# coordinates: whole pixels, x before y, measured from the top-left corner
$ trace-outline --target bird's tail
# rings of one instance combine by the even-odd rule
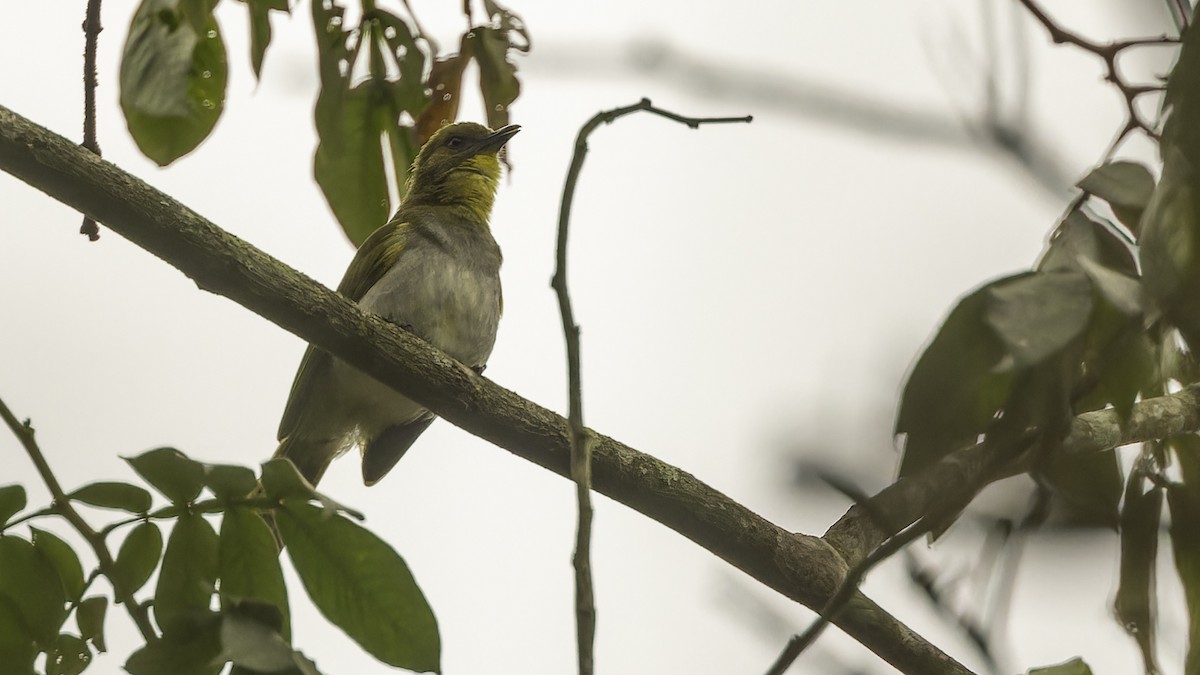
[[[317,485],[331,462],[340,452],[341,439],[316,439],[293,436],[283,437],[273,457],[277,458],[284,457],[291,460],[303,477],[313,486]]]

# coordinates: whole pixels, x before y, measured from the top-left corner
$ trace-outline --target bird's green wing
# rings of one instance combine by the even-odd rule
[[[348,299],[355,302],[359,301],[373,284],[380,279],[402,253],[411,226],[398,217],[375,231],[358,250],[337,290]],[[306,351],[296,375],[280,425],[277,438],[282,439],[296,432],[309,406],[322,405],[320,388],[330,365],[330,354],[310,345]]]
[[[358,302],[365,294],[393,265],[403,252],[413,225],[400,219],[398,213],[396,218],[378,229],[362,244],[347,270],[336,291],[352,301]]]

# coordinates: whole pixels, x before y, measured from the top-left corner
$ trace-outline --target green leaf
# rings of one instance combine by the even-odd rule
[[[417,671],[440,671],[440,640],[435,617],[404,561],[390,546],[373,534],[340,515],[324,513],[318,507],[301,503],[286,503],[277,513],[278,525],[292,563],[314,603],[326,618],[341,628],[368,652],[384,663]]]
[[[175,504],[184,504],[192,502],[199,494],[204,485],[205,472],[204,465],[189,458],[179,451],[173,448],[164,447],[148,451],[133,458],[124,458],[138,474]]]
[[[1075,209],[1070,212],[1055,231],[1036,267],[1038,271],[1084,270],[1080,260],[1088,260],[1110,269],[1133,276],[1137,276],[1137,264],[1132,249],[1108,226],[1091,218],[1081,210]]]
[[[1092,671],[1081,659],[1077,657],[1061,664],[1056,665],[1030,669],[1027,675],[1092,675]]]
[[[1159,146],[1165,161],[1172,152],[1179,152],[1194,166],[1200,166],[1200,130],[1194,122],[1200,115],[1200,31],[1187,30],[1183,34],[1177,61],[1169,75],[1163,100],[1163,108],[1166,115]]]
[[[1065,499],[1074,516],[1089,524],[1094,523],[1116,529],[1118,524],[1118,507],[1121,498],[1123,482],[1120,469],[1119,459],[1114,451],[1079,453],[1055,453],[1044,462],[1037,473],[1058,497]]]
[[[85,641],[80,637],[69,634],[60,634],[52,652],[48,653],[46,663],[47,675],[78,675],[84,671],[92,661],[92,655]]]
[[[142,0],[132,22],[123,51],[119,76],[121,105],[131,134],[141,150],[146,156],[163,166],[188,153],[207,137],[223,110],[227,76],[225,48],[215,19],[210,15],[202,30],[193,29],[180,0]]]
[[[10,485],[0,486],[0,525],[4,525],[16,514],[26,507],[27,501],[25,489],[22,485]]]
[[[381,142],[384,129],[382,125],[379,92],[370,81],[351,89],[337,98],[336,105],[322,102],[330,100],[324,89],[318,102],[316,123],[319,141],[314,162],[315,177],[337,219],[353,243],[359,246],[376,229],[387,222],[390,210],[388,185]]]
[[[489,126],[495,130],[509,124],[509,107],[520,94],[520,84],[516,74],[516,65],[506,58],[509,47],[508,31],[484,27],[475,29],[476,37],[472,42],[473,54],[479,66],[480,82],[480,90],[483,97]]]
[[[296,653],[279,633],[262,623],[235,613],[224,613],[222,617],[220,633],[223,657],[244,668],[263,673],[274,673],[282,671],[293,671],[300,666],[301,661]]]
[[[248,600],[270,604],[278,610],[280,619],[278,629],[286,639],[290,639],[290,616],[287,592],[278,558],[279,553],[274,537],[262,517],[247,508],[233,508],[226,512],[221,529],[219,563],[222,597],[237,602]]]
[[[33,664],[38,652],[33,637],[29,635],[19,610],[12,599],[0,593],[0,664],[4,664],[6,674],[21,675],[34,673]]]
[[[158,526],[151,522],[143,522],[134,528],[122,543],[115,561],[112,583],[126,593],[133,594],[148,581],[159,561],[162,550],[162,537]]]
[[[906,434],[900,476],[911,475],[931,465],[953,450],[973,443],[993,419],[1010,394],[1013,380],[1011,371],[998,367],[1004,356],[1003,344],[983,320],[991,299],[991,288],[1017,277],[1010,277],[987,284],[961,299],[942,325],[913,368],[903,391],[896,426],[896,434]]]
[[[76,611],[76,621],[82,637],[90,641],[97,651],[102,652],[106,651],[104,635],[104,623],[108,602],[107,596],[91,596],[83,600],[79,605]]]
[[[1161,378],[1156,347],[1142,328],[1140,322],[1125,322],[1116,334],[1090,352],[1086,365],[1094,374],[1096,383],[1092,390],[1077,401],[1077,411],[1098,410],[1111,403],[1123,422],[1128,420],[1137,396],[1141,394],[1152,395],[1160,392]]]
[[[992,286],[986,320],[1000,338],[1006,350],[1019,367],[1038,365],[1060,353],[1078,339],[1087,327],[1093,304],[1092,287],[1085,275],[1065,271],[1037,273]]]
[[[287,0],[244,0],[248,8],[251,32],[251,59],[253,71],[256,78],[261,78],[261,70],[266,51],[270,44],[272,37],[272,30],[270,22],[270,11],[282,11],[290,13],[290,8]]]
[[[204,484],[219,500],[226,501],[242,500],[248,497],[258,486],[254,472],[247,467],[221,464],[211,465],[205,464],[204,469]]]
[[[1178,328],[1193,351],[1200,347],[1200,213],[1196,190],[1199,180],[1194,165],[1179,150],[1167,149],[1161,178],[1142,219],[1139,252],[1145,288],[1156,304]]]
[[[67,495],[68,499],[98,507],[125,511],[130,513],[141,514],[148,512],[152,504],[151,494],[146,490],[138,486],[122,482],[95,482],[83,486]]]
[[[1117,619],[1128,634],[1136,640],[1142,653],[1146,672],[1157,672],[1154,656],[1155,603],[1155,567],[1163,491],[1155,487],[1143,492],[1146,481],[1142,471],[1136,467],[1126,486],[1125,501],[1120,517],[1120,561],[1119,584],[1114,603]]]
[[[1140,218],[1148,203],[1155,186],[1153,177],[1147,168],[1140,163],[1127,161],[1114,161],[1099,166],[1078,183],[1078,187],[1108,202],[1117,218],[1136,235]]]
[[[34,548],[38,550],[45,558],[51,562],[61,581],[67,600],[73,602],[79,598],[84,588],[84,577],[82,567],[76,553],[69,544],[57,536],[50,532],[31,527]]]
[[[1173,449],[1179,465],[1184,484],[1200,492],[1200,435],[1194,434],[1182,434],[1171,437],[1168,442]]]
[[[154,612],[158,623],[165,634],[187,632],[211,614],[211,602],[217,576],[218,536],[202,515],[191,513],[180,516],[171,533],[163,559],[155,593]]]
[[[164,635],[161,639],[146,645],[130,656],[124,667],[132,675],[162,675],[168,673],[172,675],[217,675],[224,667],[225,661],[221,656],[220,631],[220,619],[214,614],[204,624],[191,631],[177,635]]]
[[[1166,491],[1171,515],[1170,533],[1176,568],[1184,589],[1189,619],[1189,633],[1185,672],[1190,674],[1200,672],[1200,490],[1193,486],[1169,485]]]
[[[431,102],[416,120],[414,127],[414,142],[417,147],[423,146],[428,139],[442,127],[453,122],[457,119],[464,70],[473,58],[465,35],[460,48],[460,53],[436,60],[432,66],[427,85],[432,94]]]
[[[359,512],[335,501],[317,491],[299,472],[291,461],[285,458],[273,458],[262,465],[262,482],[266,496],[273,500],[296,499],[318,501],[327,512],[340,511],[346,513],[359,520],[363,520],[363,515]]]
[[[44,648],[48,648],[55,642],[60,628],[67,615],[66,598],[62,584],[51,562],[28,541],[22,538],[0,535],[0,595],[8,598],[37,642]]]

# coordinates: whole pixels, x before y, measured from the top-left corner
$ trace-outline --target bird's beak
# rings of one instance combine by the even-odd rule
[[[518,125],[513,124],[506,126],[491,133],[480,141],[479,152],[497,152],[522,128]]]

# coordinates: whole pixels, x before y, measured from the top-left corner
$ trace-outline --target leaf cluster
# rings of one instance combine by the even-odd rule
[[[153,615],[155,632],[126,660],[125,669],[134,675],[168,673],[217,675],[232,662],[234,673],[318,673],[317,666],[292,646],[289,598],[279,559],[279,546],[267,521],[276,522],[281,542],[307,593],[321,613],[382,663],[417,671],[440,671],[440,641],[435,616],[403,559],[390,546],[356,522],[363,516],[315,491],[285,458],[264,463],[260,477],[247,467],[196,462],[174,448],[158,448],[127,460],[136,473],[169,503],[154,509],[151,492],[137,484],[112,481],[87,484],[65,495],[68,504],[129,514],[90,534],[105,551],[108,537],[128,529],[109,565],[98,559],[89,575],[76,548],[51,531],[28,525],[29,537],[17,533],[22,524],[62,513],[63,503],[26,513],[26,492],[20,484],[0,487],[0,658],[5,673],[77,674],[86,671],[95,653],[107,650],[104,636],[108,607],[126,598],[130,613],[148,612]],[[112,594],[96,591],[94,581],[106,577]],[[163,525],[170,525],[164,547]]]

